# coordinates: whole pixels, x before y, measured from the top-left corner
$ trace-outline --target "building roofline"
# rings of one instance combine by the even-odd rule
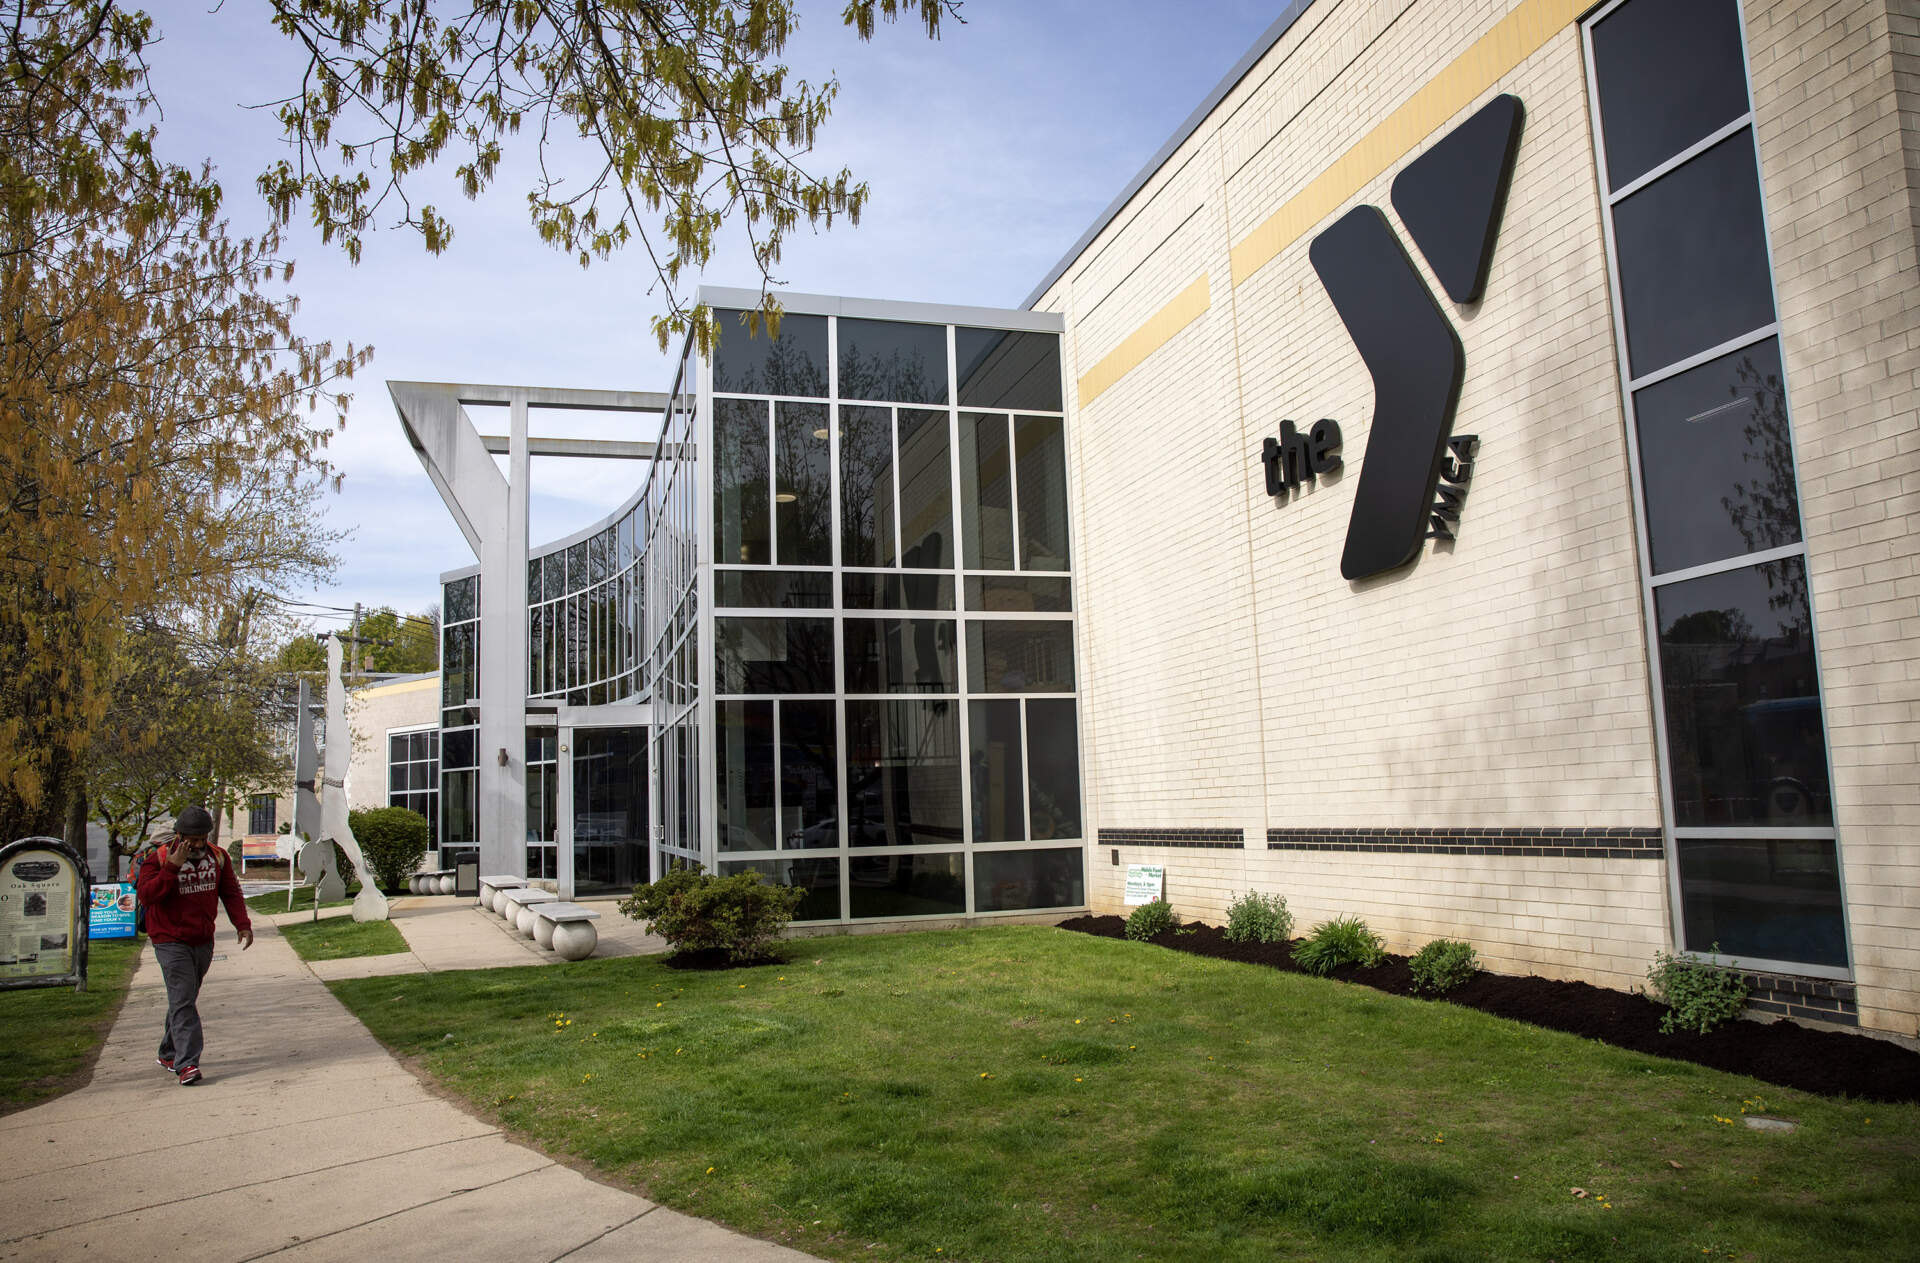
[[[1261,35],[1105,209],[1020,305],[1025,309],[1031,309],[1110,224],[1162,166],[1195,132],[1216,107],[1286,33],[1311,4],[1313,0],[1290,0],[1281,14]]]
[[[1034,312],[1030,308],[1006,309],[894,300],[872,299],[792,292],[776,289],[770,292],[785,313],[820,315],[1056,333],[1064,332],[1064,319],[1054,313]],[[761,303],[761,290],[704,285],[698,288],[697,301],[709,307],[736,309],[756,309]]]

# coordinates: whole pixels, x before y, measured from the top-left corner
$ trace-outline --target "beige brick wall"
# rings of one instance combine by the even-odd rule
[[[351,730],[352,748],[347,787],[350,807],[357,810],[387,805],[388,779],[388,731],[437,724],[439,717],[439,677],[363,687],[350,693],[347,719]]]
[[[1167,897],[1180,917],[1222,923],[1231,902],[1248,889],[1285,895],[1298,935],[1337,915],[1361,915],[1394,953],[1408,954],[1436,938],[1463,938],[1474,944],[1484,967],[1496,972],[1533,974],[1625,989],[1643,986],[1654,951],[1666,949],[1664,864],[1646,861],[1328,852],[1271,852],[1252,840],[1247,851],[1141,847],[1123,848],[1120,866],[1110,865],[1110,847],[1095,848],[1088,895],[1097,911],[1124,914],[1124,876],[1128,862],[1165,865]]]
[[[1848,911],[1862,1024],[1920,1034],[1920,676],[1920,317],[1920,258],[1915,235],[1920,177],[1920,5],[1878,0],[1841,4],[1748,1],[1748,34],[1764,187],[1772,236],[1789,401],[1796,445]]]
[[[1439,130],[1501,90],[1521,96],[1528,115],[1485,301],[1467,309],[1440,299],[1465,348],[1466,376],[1454,429],[1482,439],[1457,545],[1430,545],[1411,569],[1356,585],[1337,569],[1368,429],[1372,384],[1307,259],[1311,231],[1235,286],[1228,251],[1515,8],[1512,0],[1319,0],[1035,305],[1066,314],[1070,386],[1203,274],[1208,310],[1090,401],[1071,394],[1089,826],[1244,828],[1246,851],[1126,848],[1121,863],[1165,860],[1180,911],[1216,919],[1242,889],[1285,892],[1303,923],[1357,911],[1403,949],[1442,934],[1472,939],[1493,966],[1631,987],[1670,937],[1663,862],[1264,850],[1266,827],[1660,825],[1660,802],[1630,486],[1581,41],[1568,24]],[[1813,566],[1863,1023],[1912,1034],[1920,989],[1920,783],[1920,471],[1913,401],[1920,370],[1914,270],[1920,211],[1920,24],[1914,3],[1748,3],[1756,96]],[[1280,419],[1340,421],[1349,471],[1281,505],[1266,497],[1256,452]],[[1096,847],[1088,897],[1100,911],[1120,911],[1122,869]],[[1390,180],[1429,136],[1350,198],[1391,211]]]

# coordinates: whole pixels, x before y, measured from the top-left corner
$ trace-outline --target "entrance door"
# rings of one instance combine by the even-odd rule
[[[649,827],[647,729],[644,725],[609,727],[570,726],[560,729],[559,845],[562,849],[560,882],[564,898],[624,895],[648,879],[647,855]]]

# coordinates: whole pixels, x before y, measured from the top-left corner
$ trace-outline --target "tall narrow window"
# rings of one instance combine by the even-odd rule
[[[1635,483],[1646,531],[1642,555],[1644,596],[1657,637],[1654,656],[1672,891],[1681,948],[1720,952],[1749,964],[1844,973],[1848,958],[1809,584],[1752,115],[1737,0],[1619,0],[1585,22],[1611,262],[1621,301],[1616,309]]]

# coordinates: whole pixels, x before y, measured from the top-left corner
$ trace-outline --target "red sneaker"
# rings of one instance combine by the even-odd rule
[[[157,1065],[171,1074],[174,1070],[174,1064],[171,1058],[157,1056],[155,1060]]]
[[[202,1081],[202,1074],[198,1067],[193,1065],[187,1065],[178,1070],[178,1081],[180,1086],[192,1086]]]

